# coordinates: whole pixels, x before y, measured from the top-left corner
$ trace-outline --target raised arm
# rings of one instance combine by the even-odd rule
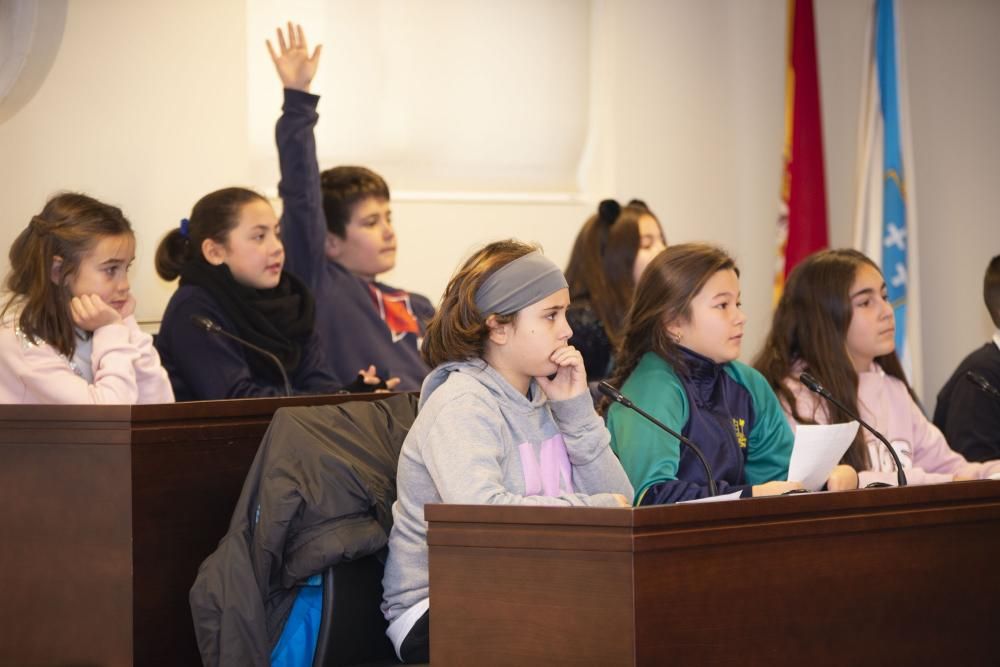
[[[287,38],[279,28],[277,32],[277,49],[268,41],[267,46],[284,90],[282,114],[275,126],[281,176],[278,189],[283,202],[282,237],[286,252],[286,268],[301,279],[314,291],[326,274],[325,244],[327,232],[323,206],[314,132],[318,117],[316,110],[318,97],[308,92],[317,69],[321,50],[318,45],[310,56],[302,27],[289,24]]]

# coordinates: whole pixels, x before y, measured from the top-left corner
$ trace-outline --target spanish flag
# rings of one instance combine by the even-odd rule
[[[828,239],[820,97],[812,0],[788,0],[788,30],[785,105],[785,132],[783,156],[783,173],[778,228],[778,250],[775,269],[774,303],[780,298],[787,275],[796,264],[810,254],[828,246]]]

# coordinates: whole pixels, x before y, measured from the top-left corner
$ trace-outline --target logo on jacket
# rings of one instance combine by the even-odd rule
[[[374,285],[368,284],[369,292],[381,318],[389,329],[393,343],[399,342],[409,333],[419,336],[420,332],[419,324],[412,309],[409,293],[401,290],[389,292],[384,291]]]
[[[745,434],[745,428],[746,420],[743,418],[732,418],[732,423],[735,435],[740,448],[746,448],[747,444],[747,438]]]

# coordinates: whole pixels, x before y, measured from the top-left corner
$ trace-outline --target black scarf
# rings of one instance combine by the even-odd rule
[[[283,270],[278,286],[271,289],[256,289],[238,283],[225,263],[215,267],[199,257],[186,263],[180,270],[180,285],[194,285],[207,290],[216,300],[236,331],[231,332],[276,355],[289,375],[294,374],[302,359],[304,346],[313,332],[315,317],[315,304],[313,296],[302,282]],[[248,349],[247,360],[253,374],[279,384],[283,382],[272,360]]]

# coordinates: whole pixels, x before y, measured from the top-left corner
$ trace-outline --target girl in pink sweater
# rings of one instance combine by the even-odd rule
[[[848,422],[852,417],[804,387],[797,378],[808,371],[839,400],[886,437],[901,459],[909,484],[922,484],[982,478],[1000,471],[1000,461],[972,464],[950,448],[941,432],[924,416],[908,384],[895,351],[895,323],[893,307],[887,300],[886,284],[878,267],[864,254],[847,248],[817,252],[802,262],[789,275],[765,345],[753,364],[768,380],[782,404],[791,425]],[[842,460],[859,472],[859,487],[875,483],[896,484],[895,466],[884,446],[862,428]]]
[[[140,330],[134,316],[135,300],[130,290],[127,272],[134,259],[135,239],[130,224],[119,209],[82,194],[65,193],[53,197],[14,242],[10,250],[10,272],[6,281],[6,293],[0,315],[0,402],[30,404],[121,404],[174,402],[170,382],[153,347],[151,336]]]

